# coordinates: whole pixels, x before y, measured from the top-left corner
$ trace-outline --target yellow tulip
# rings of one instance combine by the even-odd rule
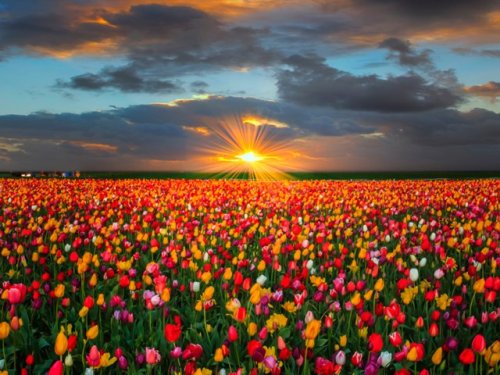
[[[250,322],[247,329],[247,332],[249,336],[254,336],[257,332],[257,324],[253,322]]]
[[[82,318],[83,318],[88,314],[89,310],[86,306],[84,306],[80,309],[79,313],[79,317]]]
[[[378,292],[382,291],[384,289],[385,283],[383,279],[384,278],[379,278],[376,282],[374,286],[374,290]]]
[[[86,335],[86,336],[88,340],[92,340],[96,338],[97,337],[99,333],[99,329],[98,325],[96,325],[87,330]]]
[[[411,361],[413,362],[417,360],[418,354],[417,350],[414,346],[413,348],[411,348],[407,354],[407,360]]]
[[[64,335],[64,330],[61,330],[57,336],[56,339],[55,343],[54,348],[55,353],[59,356],[61,356],[67,351],[68,345],[68,340],[65,334]]]
[[[9,336],[10,332],[10,325],[6,322],[1,322],[0,325],[0,340],[4,340],[5,339]]]
[[[66,287],[62,284],[58,284],[54,290],[54,295],[58,298],[60,298],[64,296],[65,288]]]
[[[341,347],[345,347],[347,343],[347,335],[343,335],[340,337],[339,344]]]
[[[319,320],[314,319],[310,321],[305,330],[304,335],[306,339],[313,340],[316,338],[320,331],[321,325],[321,321]]]
[[[214,359],[216,362],[220,362],[224,359],[222,350],[221,348],[217,348],[215,352]]]
[[[432,363],[436,365],[439,365],[442,361],[442,353],[443,351],[441,347],[439,347],[434,353],[432,357]]]

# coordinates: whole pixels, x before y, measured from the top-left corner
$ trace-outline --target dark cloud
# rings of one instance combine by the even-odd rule
[[[82,74],[72,77],[69,81],[59,82],[59,86],[88,90],[116,89],[126,92],[170,92],[178,90],[177,84],[164,78],[178,77],[179,75],[223,69],[239,69],[257,66],[268,66],[279,61],[281,56],[278,52],[263,47],[260,42],[260,36],[267,31],[244,27],[229,27],[221,23],[211,15],[189,7],[157,5],[139,5],[120,12],[99,11],[98,16],[104,22],[73,25],[58,16],[38,17],[38,24],[52,31],[34,35],[39,27],[25,21],[17,20],[7,36],[11,45],[21,47],[47,46],[54,41],[64,47],[105,40],[111,36],[117,46],[113,47],[126,57],[129,63],[120,67],[108,67],[99,72]],[[60,23],[56,30],[51,30],[53,22]],[[63,37],[52,37],[52,33],[66,35]],[[88,32],[85,27],[91,28],[95,33]]]
[[[335,16],[342,15],[350,20],[350,27],[344,30],[330,34],[330,38],[341,37],[361,46],[372,43],[377,36],[396,36],[404,38],[426,40],[453,40],[496,43],[497,23],[494,17],[490,16],[492,12],[499,10],[499,5],[497,1],[483,0],[474,1],[464,0],[446,0],[442,1],[426,0],[422,1],[404,0],[340,0],[336,1],[318,0],[323,13],[329,13]],[[314,27],[320,29],[319,24]]]
[[[206,82],[202,81],[195,81],[190,83],[190,87],[192,92],[194,92],[198,94],[204,94],[206,93],[209,86]]]
[[[431,49],[427,49],[417,52],[409,41],[404,41],[400,39],[392,37],[384,40],[379,44],[379,48],[384,48],[389,50],[390,52],[387,59],[397,59],[400,65],[412,67],[421,66],[426,66],[428,67],[432,65],[430,58]]]
[[[500,82],[490,81],[481,85],[477,85],[469,86],[464,88],[465,92],[472,95],[492,99],[490,100],[495,101],[497,97],[500,97]]]
[[[440,109],[424,112],[390,114],[378,112],[358,112],[321,108],[305,108],[299,105],[248,98],[212,96],[204,100],[184,100],[169,104],[133,106],[106,111],[77,114],[59,114],[39,113],[23,116],[0,116],[0,169],[96,169],[149,169],[162,168],[181,169],[200,154],[199,146],[211,142],[213,136],[211,130],[226,119],[251,114],[289,125],[279,128],[268,126],[268,137],[292,144],[296,139],[309,146],[306,152],[326,159],[338,145],[348,145],[345,167],[360,168],[380,164],[392,168],[443,168],[467,166],[471,168],[495,168],[495,162],[500,156],[500,150],[497,146],[500,141],[500,115],[490,111],[477,109],[469,112],[462,112],[451,109]],[[331,169],[331,160],[327,158],[322,168]],[[317,159],[311,159],[312,167],[319,165]],[[207,129],[201,135],[196,132],[197,128]]]
[[[96,91],[111,88],[120,90],[124,92],[134,92],[161,93],[182,92],[183,90],[179,84],[171,81],[154,78],[149,79],[142,76],[131,66],[127,66],[119,68],[112,67],[103,69],[99,74],[88,73],[72,77],[69,82],[59,81],[56,87]]]
[[[417,1],[409,0],[352,0],[353,6],[365,6],[376,9],[388,11],[395,17],[399,16],[420,21],[425,20],[426,22],[435,20],[460,23],[464,21],[464,18],[480,18],[490,11],[498,9],[498,5],[495,1],[487,0],[477,0],[473,1],[467,0],[421,0]]]
[[[461,99],[457,94],[445,87],[429,83],[422,77],[414,73],[410,73],[400,76],[390,76],[384,79],[376,75],[356,76],[347,72],[341,71],[327,65],[323,59],[317,56],[305,56],[295,55],[285,61],[292,68],[283,70],[277,74],[278,93],[282,99],[303,105],[314,106],[322,106],[340,109],[389,112],[422,111],[453,106],[459,103]]]
[[[75,50],[91,42],[102,42],[107,39],[118,36],[116,30],[108,25],[92,22],[86,22],[74,23],[76,15],[71,13],[59,14],[54,13],[50,14],[30,14],[17,17],[7,17],[0,25],[0,50],[5,50],[9,48],[23,48],[36,51],[43,53]]]
[[[499,58],[500,56],[500,49],[481,49],[479,50],[471,48],[463,47],[456,47],[458,48],[453,48],[453,51],[459,54],[466,55],[477,55],[490,57]]]

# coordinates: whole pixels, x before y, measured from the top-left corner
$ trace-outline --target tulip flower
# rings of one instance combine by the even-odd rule
[[[147,347],[145,351],[145,355],[146,363],[150,365],[155,365],[159,363],[161,359],[161,356],[158,350],[155,350],[157,349]]]
[[[63,375],[64,371],[64,366],[62,361],[60,360],[55,361],[53,364],[50,368],[47,374],[50,375]]]
[[[181,329],[178,325],[174,324],[166,324],[165,326],[164,333],[165,337],[168,342],[173,342],[177,341],[180,337],[182,333]]]
[[[387,367],[389,366],[392,360],[392,353],[386,351],[382,351],[380,354],[378,361],[381,366],[386,368]]]
[[[372,333],[368,338],[368,349],[372,352],[379,352],[382,350],[383,346],[383,340],[381,335],[377,333]]]
[[[228,334],[228,339],[232,342],[237,341],[238,339],[238,332],[236,328],[232,325],[229,327]]]
[[[459,358],[460,362],[461,362],[465,365],[469,365],[475,362],[475,355],[473,351],[471,349],[467,348],[460,353]]]
[[[439,347],[434,353],[432,356],[432,363],[436,365],[439,365],[442,361],[443,350],[442,347]]]
[[[92,340],[96,338],[98,336],[99,332],[99,326],[97,325],[95,325],[93,326],[87,330],[86,335],[86,336],[88,340]]]
[[[60,356],[64,355],[68,348],[68,340],[65,334],[63,329],[61,329],[61,330],[57,336],[55,341],[54,350],[57,355]]]
[[[1,322],[0,325],[0,340],[4,340],[9,336],[10,330],[10,325],[6,322]]]
[[[479,354],[483,354],[486,348],[486,341],[483,335],[479,334],[478,334],[474,336],[471,346],[473,351]]]
[[[100,366],[101,356],[101,355],[96,345],[93,345],[90,350],[88,355],[87,353],[86,358],[87,364],[89,367],[93,367],[96,368]]]

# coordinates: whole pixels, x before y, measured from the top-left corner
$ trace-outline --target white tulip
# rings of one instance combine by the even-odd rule
[[[414,282],[416,282],[418,280],[419,276],[419,272],[417,268],[413,268],[411,269],[410,270],[410,280]]]
[[[195,292],[195,293],[200,291],[200,282],[198,281],[194,281],[192,285],[192,291]]]
[[[380,353],[380,356],[378,360],[379,361],[381,366],[384,367],[388,367],[392,360],[392,353],[385,351],[384,351]]]
[[[71,353],[68,353],[66,357],[65,358],[64,362],[65,366],[70,367],[73,365],[73,359]]]
[[[261,275],[257,277],[256,281],[259,285],[263,286],[266,282],[267,281],[267,277],[265,275]]]
[[[434,273],[434,277],[437,279],[439,279],[443,277],[444,275],[444,271],[440,268],[438,268]]]
[[[424,267],[427,263],[427,257],[426,259],[425,257],[421,259],[419,263],[420,268],[421,267]]]
[[[344,352],[345,351],[340,350],[335,356],[335,360],[336,364],[341,366],[345,364],[346,360],[346,356]]]

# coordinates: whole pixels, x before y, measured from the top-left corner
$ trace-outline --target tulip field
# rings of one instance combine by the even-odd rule
[[[174,179],[0,179],[0,374],[214,374],[500,374],[500,179],[451,180],[311,181],[273,181]]]

